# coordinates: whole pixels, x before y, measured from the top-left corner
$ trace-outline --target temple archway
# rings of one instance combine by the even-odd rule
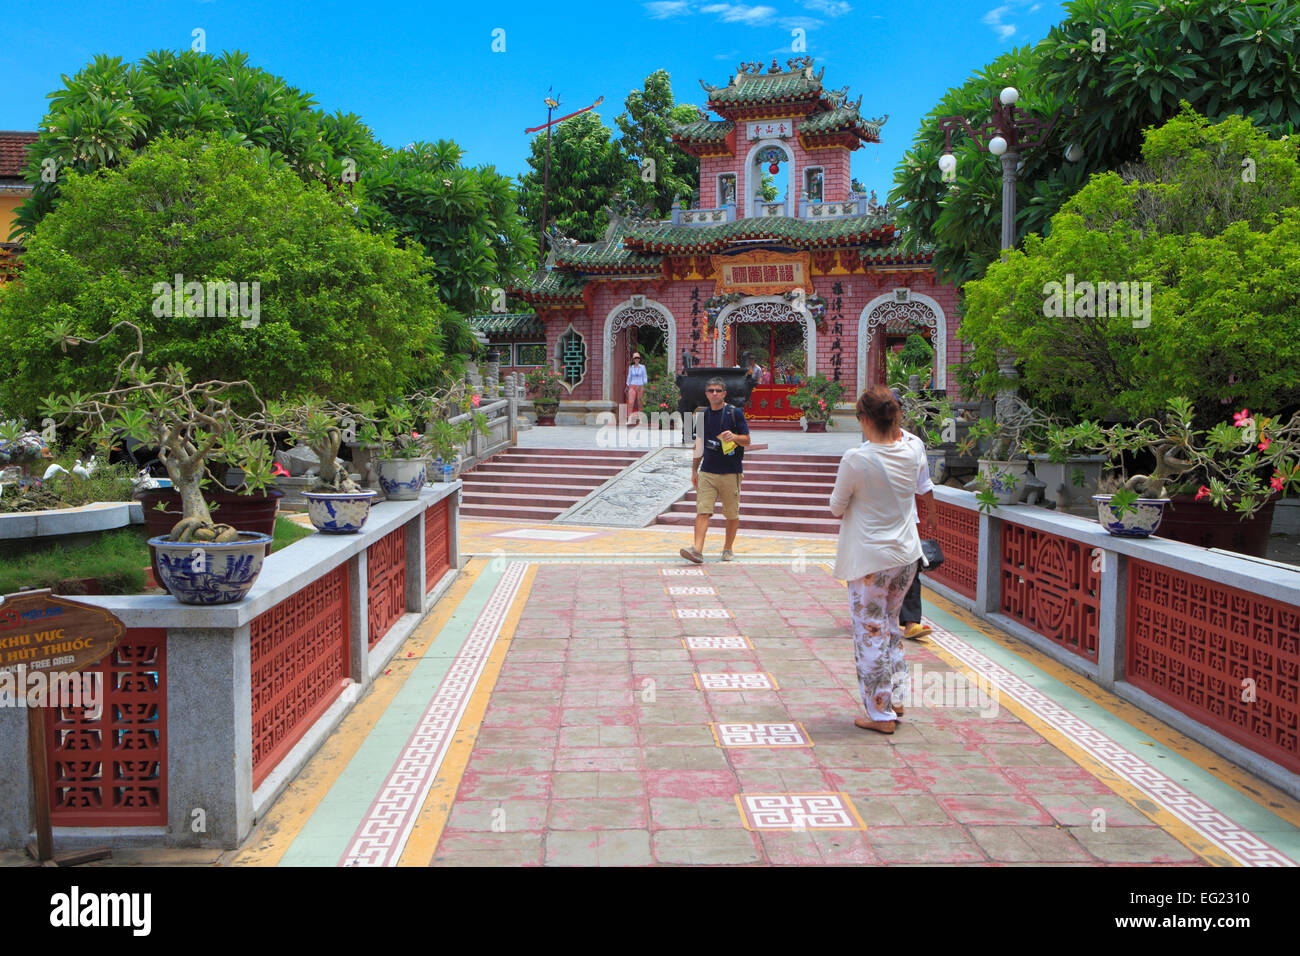
[[[715,343],[715,366],[722,366],[728,360],[723,343],[723,331],[728,324],[739,322],[797,322],[802,324],[804,336],[805,366],[805,375],[813,375],[816,369],[817,330],[812,316],[806,312],[801,313],[793,308],[790,303],[781,296],[756,296],[725,306],[717,318],[719,335]]]
[[[632,302],[620,303],[607,314],[602,341],[605,351],[605,359],[602,364],[602,399],[617,403],[623,401],[628,362],[627,348],[628,330],[637,326],[652,325],[664,331],[666,345],[667,369],[670,375],[675,371],[677,351],[676,323],[667,307],[655,301],[637,295]]]
[[[940,304],[930,297],[907,289],[899,289],[879,296],[867,304],[861,312],[858,326],[857,371],[858,394],[871,385],[886,384],[877,368],[883,361],[872,361],[872,345],[877,342],[883,349],[884,339],[890,334],[929,333],[929,341],[934,350],[934,380],[936,389],[946,389],[946,317]]]

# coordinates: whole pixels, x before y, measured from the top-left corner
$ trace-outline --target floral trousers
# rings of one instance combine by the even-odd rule
[[[848,583],[857,673],[863,701],[870,719],[885,721],[897,720],[893,704],[907,705],[910,689],[909,675],[904,661],[902,632],[899,622],[899,613],[916,571],[916,562],[873,573]]]

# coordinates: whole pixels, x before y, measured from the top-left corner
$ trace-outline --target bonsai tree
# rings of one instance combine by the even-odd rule
[[[804,411],[806,418],[811,422],[828,422],[836,405],[843,396],[845,388],[841,383],[829,380],[820,372],[809,378],[790,399],[790,404]]]
[[[1105,487],[1114,492],[1110,503],[1122,515],[1132,509],[1139,497],[1162,498],[1183,488],[1189,491],[1201,482],[1195,498],[1209,498],[1212,504],[1226,511],[1232,505],[1244,518],[1256,513],[1274,493],[1300,488],[1300,412],[1284,423],[1271,417],[1251,416],[1247,408],[1236,414],[1232,423],[1220,422],[1207,431],[1193,428],[1194,405],[1186,397],[1169,398],[1163,418],[1146,418],[1133,426],[1115,425],[1107,427],[1088,421],[1064,430],[1059,440],[1073,446],[1094,450],[1119,463],[1119,474],[1110,476]],[[1123,455],[1143,452],[1155,461],[1149,473],[1128,475]]]
[[[447,460],[455,458],[458,446],[464,443],[476,428],[485,435],[489,433],[487,416],[477,410],[480,397],[467,393],[463,383],[459,382],[445,388],[418,390],[390,404],[380,413],[368,402],[359,406],[359,412],[365,421],[357,437],[362,443],[381,446],[383,458],[406,460],[434,456]],[[468,414],[465,420],[453,424],[449,419]]]
[[[337,493],[359,493],[362,489],[337,463],[338,453],[348,433],[354,433],[359,424],[363,428],[367,418],[359,407],[327,401],[315,396],[310,396],[300,402],[292,403],[272,403],[268,409],[269,424],[277,430],[287,430],[295,436],[295,444],[307,445],[320,461],[317,477],[309,489],[314,492]]]
[[[122,434],[157,447],[158,456],[181,499],[182,519],[171,529],[170,540],[186,542],[227,542],[239,540],[237,530],[228,525],[214,523],[202,489],[210,465],[222,463],[242,469],[247,490],[262,490],[272,483],[272,452],[264,437],[267,410],[248,381],[191,381],[189,370],[177,363],[160,370],[140,367],[144,351],[142,331],[131,322],[120,322],[99,338],[88,341],[56,329],[60,345],[94,345],[123,327],[135,331],[137,346],[118,365],[118,381],[105,391],[88,395],[74,393],[51,396],[44,401],[43,412],[67,423],[78,419],[105,447]]]

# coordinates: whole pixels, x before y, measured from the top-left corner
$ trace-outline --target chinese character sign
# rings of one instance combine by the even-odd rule
[[[810,275],[810,253],[782,253],[759,251],[735,256],[714,256],[713,263],[717,279],[715,294],[722,295],[737,292],[756,295],[780,294],[800,288],[810,295],[813,291]]]

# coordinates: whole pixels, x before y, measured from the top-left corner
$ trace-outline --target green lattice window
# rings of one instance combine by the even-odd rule
[[[546,343],[516,343],[514,347],[515,353],[515,367],[538,366],[547,364],[546,359]]]
[[[562,378],[571,389],[584,379],[587,368],[587,351],[585,340],[571,325],[561,336],[558,343]]]

